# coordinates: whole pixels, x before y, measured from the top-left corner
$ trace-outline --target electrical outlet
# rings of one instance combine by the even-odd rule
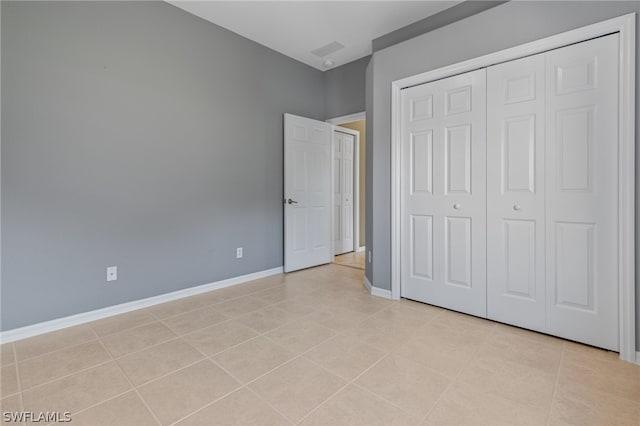
[[[243,257],[243,247],[242,249],[241,247],[236,249],[236,258],[239,259]]]
[[[107,268],[107,282],[114,281],[118,280],[117,279],[117,266],[112,266]]]
[[[369,250],[368,253],[368,262],[371,263],[372,253],[371,255],[371,250]]]

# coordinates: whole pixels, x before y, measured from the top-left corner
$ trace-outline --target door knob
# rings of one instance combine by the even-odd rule
[[[288,204],[297,204],[298,202],[289,198],[287,201]]]
[[[457,203],[453,205],[453,207],[455,210],[459,210],[461,209],[461,205]]]
[[[520,205],[516,204],[513,207],[514,210],[516,211],[520,211],[522,209]]]

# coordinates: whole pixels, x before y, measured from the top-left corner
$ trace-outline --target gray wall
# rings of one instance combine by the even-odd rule
[[[372,268],[367,269],[367,276],[375,287],[390,289],[390,217],[391,196],[390,191],[390,87],[392,81],[507,48],[621,15],[640,11],[640,2],[587,1],[583,2],[531,2],[519,1],[507,3],[396,45],[375,52],[373,56],[373,98],[370,122],[374,128],[368,132],[367,161],[367,196],[371,203],[367,205],[367,245],[371,244],[375,261]],[[640,288],[637,288],[638,337],[636,342],[640,343]],[[637,34],[636,48],[640,47],[640,30]],[[636,90],[640,93],[640,86],[636,75]],[[638,259],[636,263],[640,265],[640,250],[637,250]],[[635,133],[640,136],[640,124]],[[637,51],[636,59],[640,61],[640,55]],[[640,62],[635,68],[640,71]],[[636,104],[639,97],[636,92]],[[637,165],[640,171],[640,159]],[[640,190],[640,181],[636,187]],[[639,158],[640,150],[636,150]],[[640,220],[637,225],[640,230]]]
[[[324,74],[163,2],[2,2],[2,241],[1,330],[9,329],[283,265],[283,219],[282,132],[284,112],[324,120]],[[106,266],[118,265],[119,281],[106,284]],[[244,247],[244,259],[235,260],[235,247]]]
[[[357,60],[324,72],[325,86],[325,117],[328,119],[365,111],[365,70],[371,57],[367,56]]]

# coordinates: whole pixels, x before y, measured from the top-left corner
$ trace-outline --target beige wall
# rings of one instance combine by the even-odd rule
[[[359,240],[359,247],[365,246],[365,169],[366,165],[365,154],[366,146],[365,142],[366,138],[365,120],[360,120],[342,124],[338,126],[358,131],[360,133],[359,152]]]

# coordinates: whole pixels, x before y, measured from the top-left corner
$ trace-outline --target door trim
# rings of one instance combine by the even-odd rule
[[[338,117],[327,119],[326,122],[335,125],[339,125],[345,123],[362,120],[366,120],[366,111],[361,111],[363,112],[359,112]]]
[[[340,132],[354,136],[354,150],[353,154],[354,158],[353,177],[353,219],[353,251],[356,252],[359,247],[359,219],[360,205],[359,201],[360,191],[359,187],[360,183],[359,175],[360,171],[360,142],[359,131],[341,127],[338,125],[332,125],[332,142],[335,132]],[[335,225],[333,216],[334,200],[332,195],[331,202],[331,209],[332,213],[331,220],[331,240],[333,244],[334,229]],[[331,165],[331,190],[333,191],[335,185],[334,178],[334,163],[332,160]],[[332,244],[332,256],[331,261],[335,261],[335,249]],[[331,157],[333,160],[334,150],[334,144],[332,143]],[[350,121],[341,121],[342,124]]]
[[[405,88],[528,56],[613,33],[619,33],[620,40],[619,49],[619,164],[618,181],[619,185],[618,210],[619,263],[618,267],[619,281],[619,343],[620,359],[636,363],[635,320],[635,154],[635,25],[636,14],[632,13],[583,27],[430,71],[393,81],[391,85],[391,199],[392,203],[391,216],[391,297],[396,300],[400,298],[400,255],[401,181],[400,177],[401,141],[400,133],[401,129],[400,104],[401,90]]]

